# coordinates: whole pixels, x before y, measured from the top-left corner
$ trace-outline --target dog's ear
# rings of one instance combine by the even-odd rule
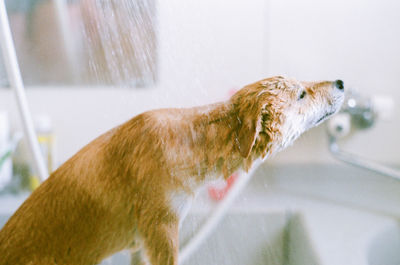
[[[257,136],[261,129],[261,120],[262,118],[261,109],[253,105],[252,107],[251,105],[247,108],[241,108],[238,113],[238,118],[239,122],[237,134],[237,142],[239,151],[242,157],[247,158],[249,155],[255,143]]]

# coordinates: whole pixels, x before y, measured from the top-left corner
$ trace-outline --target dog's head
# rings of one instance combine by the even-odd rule
[[[231,99],[237,120],[236,142],[240,153],[245,158],[249,157],[250,153],[264,157],[268,154],[281,150],[290,144],[302,133],[308,129],[319,124],[335,113],[339,110],[344,98],[344,91],[343,82],[339,80],[333,82],[329,81],[317,82],[301,82],[283,77],[279,76],[258,81],[243,88],[233,95]]]

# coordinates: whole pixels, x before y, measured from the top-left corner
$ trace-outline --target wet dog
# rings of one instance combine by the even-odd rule
[[[278,76],[262,80],[244,87],[231,97],[228,101],[205,106],[186,109],[163,109],[146,112],[137,116],[97,138],[81,150],[50,176],[20,207],[0,232],[0,265],[44,265],[48,264],[69,265],[91,265],[118,251],[129,248],[136,248],[142,252],[143,262],[154,265],[178,265],[178,228],[196,191],[208,181],[221,177],[226,178],[239,168],[249,169],[254,161],[259,158],[264,159],[288,146],[306,130],[319,124],[338,111],[344,99],[343,82],[339,80],[332,82],[302,82]]]

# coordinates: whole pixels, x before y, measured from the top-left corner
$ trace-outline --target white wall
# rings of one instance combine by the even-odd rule
[[[106,90],[54,88],[50,89],[37,88],[28,90],[28,97],[33,113],[48,113],[52,117],[58,140],[58,161],[64,161],[85,144],[101,133],[145,110],[162,107],[183,107],[214,102],[225,98],[229,90],[274,74],[284,74],[301,79],[343,79],[347,85],[361,89],[365,93],[390,95],[400,103],[400,93],[397,89],[397,78],[400,74],[400,18],[397,14],[400,9],[400,2],[388,0],[359,1],[355,0],[302,0],[246,0],[211,0],[193,1],[173,0],[158,2],[159,36],[160,81],[156,88],[143,90],[115,89]],[[400,112],[397,107],[394,122],[379,123],[374,129],[347,142],[346,146],[373,158],[395,164],[400,162],[400,154],[396,148],[400,146],[398,118]],[[292,147],[274,158],[274,162],[332,162],[326,150],[323,128],[318,128],[305,135]],[[9,109],[15,122],[17,115],[11,92],[2,90],[0,94],[0,109]]]
[[[371,130],[358,134],[345,142],[346,149],[389,164],[400,164],[400,158],[400,140],[398,136],[400,132],[400,109],[397,105],[400,101],[399,79],[400,75],[400,15],[400,2],[393,0],[325,0],[321,1],[305,0],[300,1],[292,0],[271,0],[270,11],[270,23],[269,74],[285,73],[300,79],[343,79],[347,88],[355,88],[368,95],[387,95],[394,99],[396,107],[392,122],[378,122],[377,126]],[[299,161],[324,161],[330,157],[325,150],[326,141],[323,141],[324,131],[320,129],[307,134],[291,149],[280,157],[284,160]]]

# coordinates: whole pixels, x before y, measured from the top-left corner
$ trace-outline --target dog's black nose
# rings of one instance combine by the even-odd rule
[[[336,87],[337,88],[340,90],[344,90],[344,84],[342,80],[336,80],[334,83],[334,84]]]

